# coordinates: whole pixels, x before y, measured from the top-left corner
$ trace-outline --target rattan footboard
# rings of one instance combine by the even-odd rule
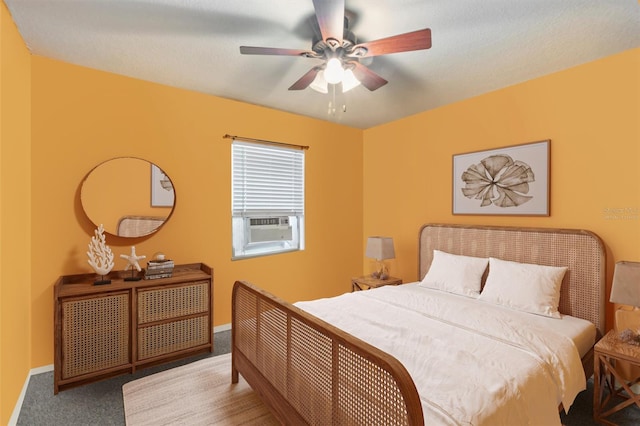
[[[424,425],[421,403],[415,385],[403,365],[390,355],[358,339],[248,283],[237,281],[233,288],[232,339],[232,381],[237,384],[239,372],[271,409],[275,416],[284,424],[353,424]]]

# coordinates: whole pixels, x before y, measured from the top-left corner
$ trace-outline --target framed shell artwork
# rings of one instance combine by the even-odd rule
[[[507,215],[550,216],[549,195],[549,184],[550,140],[534,142],[489,150],[453,155],[453,193],[452,202],[453,214],[482,215]]]

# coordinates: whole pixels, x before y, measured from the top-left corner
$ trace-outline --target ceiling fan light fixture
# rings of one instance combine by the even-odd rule
[[[324,94],[328,93],[328,84],[324,76],[324,70],[320,70],[317,74],[315,78],[311,84],[308,86],[312,89],[320,93]]]
[[[356,87],[362,83],[355,77],[355,76],[352,70],[348,69],[344,72],[344,76],[342,80],[342,92],[344,93]]]
[[[288,89],[293,91],[304,90],[312,84],[322,69],[325,84],[332,84],[335,94],[335,85],[341,82],[343,94],[360,83],[370,91],[375,91],[389,82],[368,68],[372,57],[396,53],[422,50],[431,48],[431,30],[426,28],[357,44],[357,38],[349,28],[354,15],[345,9],[345,0],[313,0],[315,19],[310,22],[313,28],[312,45],[311,50],[248,46],[240,46],[240,53],[252,55],[273,55],[306,57],[325,61],[310,69]],[[318,79],[315,90],[327,94],[328,87]],[[349,75],[345,76],[347,68],[355,72],[357,79]]]
[[[324,71],[324,78],[328,84],[336,84],[342,81],[345,73],[345,71],[340,60],[336,58],[332,58],[328,60],[327,65]]]

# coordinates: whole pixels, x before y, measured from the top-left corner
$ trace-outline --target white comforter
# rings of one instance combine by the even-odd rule
[[[349,293],[333,298],[295,303],[302,309],[393,355],[403,364],[413,378],[420,396],[426,424],[460,425],[560,425],[558,405],[561,401],[567,411],[577,394],[587,386],[578,350],[570,338],[527,320],[532,315],[506,309],[481,301],[409,284],[396,287],[389,286],[373,290]]]

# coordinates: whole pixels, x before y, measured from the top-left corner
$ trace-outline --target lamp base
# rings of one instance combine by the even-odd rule
[[[619,334],[625,330],[629,329],[636,333],[640,333],[640,310],[636,306],[632,310],[620,308],[615,311],[615,319],[614,323],[616,332]],[[624,378],[628,380],[632,380],[640,376],[640,368],[632,366],[622,360],[617,363],[617,369]],[[640,384],[632,385],[634,392],[640,392]]]
[[[615,311],[615,320],[614,322],[616,331],[619,332],[630,329],[637,333],[640,332],[640,309],[635,307],[631,310],[620,308]]]
[[[375,269],[371,274],[372,277],[378,279],[384,280],[388,278],[389,276],[389,269],[385,262],[381,260],[377,260],[375,264]]]

